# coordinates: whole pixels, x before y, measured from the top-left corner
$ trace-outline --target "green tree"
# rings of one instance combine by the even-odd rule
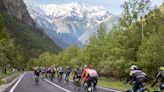
[[[6,38],[4,39],[9,39],[9,33],[8,35],[7,30],[5,26],[3,18],[1,14],[0,12],[0,39]]]

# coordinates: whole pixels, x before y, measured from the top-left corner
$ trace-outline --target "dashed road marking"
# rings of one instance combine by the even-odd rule
[[[46,81],[59,88],[67,92],[72,92],[68,90],[60,86],[59,86],[56,84],[46,79],[45,78]]]

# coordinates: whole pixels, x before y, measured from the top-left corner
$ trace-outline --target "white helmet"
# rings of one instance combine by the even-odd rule
[[[130,68],[131,70],[135,70],[139,68],[135,65],[132,65]]]
[[[84,68],[87,68],[87,65],[84,65]]]

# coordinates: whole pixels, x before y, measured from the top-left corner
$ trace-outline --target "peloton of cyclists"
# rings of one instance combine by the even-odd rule
[[[90,86],[91,86],[91,82],[94,81],[94,87],[95,89],[97,84],[98,78],[98,74],[96,70],[95,70],[93,65],[90,65],[89,67],[86,65],[84,65],[82,70],[80,67],[76,66],[74,67],[73,72],[73,81],[78,83],[82,85],[83,86],[87,85],[88,91]],[[125,84],[129,82],[130,80],[130,82],[133,86],[133,91],[136,92],[137,92],[138,89],[146,84],[147,84],[148,80],[146,72],[145,74],[142,70],[139,70],[138,66],[134,65],[133,64],[130,68],[130,70],[129,77],[125,83]],[[49,76],[55,76],[55,72],[57,71],[57,73],[58,79],[60,75],[62,80],[64,72],[65,74],[64,80],[66,80],[64,81],[68,80],[71,72],[71,68],[68,66],[67,66],[64,71],[63,67],[59,67],[56,69],[52,66],[48,68],[44,67],[38,68],[40,67],[35,67],[34,69],[34,73],[35,77],[39,77],[41,75],[45,75],[44,78],[48,72]],[[159,92],[162,92],[164,89],[164,66],[161,66],[159,69],[158,73],[155,80],[151,86],[152,87],[160,80]],[[76,81],[77,80],[79,81]]]

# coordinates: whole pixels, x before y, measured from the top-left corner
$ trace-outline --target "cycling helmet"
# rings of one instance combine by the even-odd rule
[[[84,68],[87,68],[87,65],[84,65]]]
[[[133,65],[129,68],[132,70],[137,70],[139,68],[135,65]]]
[[[163,71],[164,70],[164,66],[160,66],[160,71]]]
[[[92,65],[89,66],[90,69],[94,69],[94,66]]]

